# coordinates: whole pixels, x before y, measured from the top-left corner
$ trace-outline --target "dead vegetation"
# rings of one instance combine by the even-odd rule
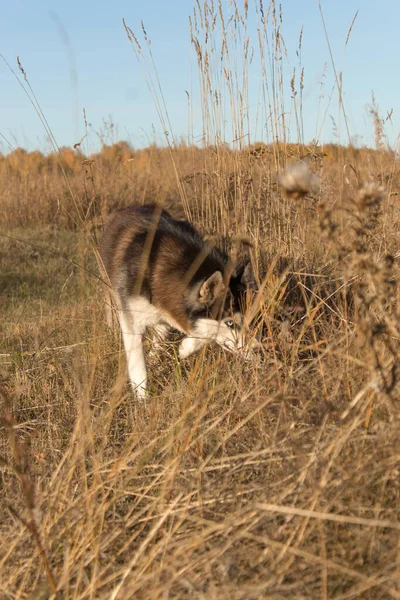
[[[1,195],[0,276],[1,329],[0,370],[2,412],[0,424],[0,594],[3,598],[222,599],[400,599],[400,564],[399,307],[399,185],[397,156],[382,144],[382,127],[376,124],[377,150],[357,149],[351,146],[288,144],[283,137],[282,118],[272,111],[275,143],[228,146],[215,134],[225,116],[216,99],[210,61],[204,60],[213,43],[213,22],[224,26],[224,14],[203,13],[198,3],[197,21],[192,20],[192,37],[202,72],[204,117],[209,139],[203,148],[177,143],[135,151],[124,143],[106,146],[96,155],[85,156],[79,147],[48,156],[19,150],[0,158]],[[204,231],[216,235],[234,250],[243,237],[251,242],[249,252],[258,277],[258,292],[249,303],[251,333],[261,345],[248,362],[210,346],[180,364],[173,342],[149,359],[151,395],[147,402],[136,403],[127,384],[124,357],[118,332],[107,329],[94,249],[106,214],[120,205],[158,200],[178,216],[190,218]],[[256,9],[265,34],[269,19],[277,33],[281,17],[276,12]],[[221,69],[229,73],[226,53],[231,47],[228,34],[223,43]],[[239,92],[228,77],[232,111]],[[243,65],[252,50],[243,36]],[[275,36],[275,52],[284,52],[282,40]],[[245,26],[248,7],[246,2],[239,20]],[[300,93],[294,111],[301,118]]]
[[[20,230],[20,212],[9,210],[1,244],[3,339],[1,353],[3,388],[2,452],[1,588],[5,597],[50,597],[55,586],[58,597],[207,598],[398,598],[399,483],[398,388],[399,354],[397,196],[384,190],[366,160],[357,162],[358,181],[336,185],[343,167],[338,161],[319,168],[320,189],[297,200],[282,197],[265,157],[261,169],[248,151],[239,158],[246,177],[233,171],[228,175],[207,167],[214,153],[183,147],[176,151],[178,161],[189,166],[193,155],[198,161],[193,178],[182,177],[194,219],[206,230],[250,237],[261,290],[253,302],[253,334],[263,345],[247,364],[212,347],[179,364],[174,343],[150,359],[151,399],[138,405],[128,389],[119,334],[106,329],[92,242],[108,209],[115,207],[112,194],[102,189],[101,171],[94,171],[92,184],[97,192],[100,222],[84,219],[86,231],[47,209],[40,195],[31,201],[32,211],[27,227]],[[160,160],[167,160],[169,150],[149,149],[138,154],[148,159],[147,190],[165,184],[169,177],[159,175]],[[387,174],[392,173],[391,155],[369,155]],[[120,202],[146,199],[133,182]],[[164,200],[182,216],[176,191]],[[224,150],[227,171],[239,162]],[[63,174],[53,174],[54,189],[63,188]],[[81,186],[87,185],[86,164],[81,167]],[[391,177],[386,183],[395,193],[397,184]],[[28,197],[19,196],[20,206],[28,203]]]

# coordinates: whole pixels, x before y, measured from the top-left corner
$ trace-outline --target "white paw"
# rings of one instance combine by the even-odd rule
[[[138,400],[144,400],[147,396],[147,390],[145,386],[141,384],[137,385],[133,383],[131,383],[133,391]]]
[[[179,347],[179,355],[180,359],[184,359],[191,355],[197,348],[196,345],[196,341],[194,338],[186,337],[188,338],[183,339]]]

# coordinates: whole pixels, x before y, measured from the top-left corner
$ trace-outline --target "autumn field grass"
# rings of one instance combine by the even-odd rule
[[[199,67],[203,136],[197,145],[173,138],[146,30],[140,40],[124,21],[125,33],[143,69],[167,142],[141,149],[105,139],[99,152],[89,152],[84,139],[71,148],[58,148],[30,86],[28,73],[20,77],[53,145],[52,153],[27,152],[18,147],[0,159],[0,599],[77,599],[328,600],[400,598],[400,339],[399,276],[400,183],[398,154],[391,149],[384,134],[385,121],[373,103],[370,111],[375,134],[375,149],[356,147],[346,135],[346,114],[341,102],[341,78],[336,81],[341,118],[336,145],[305,144],[301,126],[304,77],[300,34],[297,71],[287,80],[281,9],[273,2],[255,4],[258,40],[252,42],[248,28],[249,3],[226,3],[233,12],[228,20],[223,3],[197,3],[189,28]],[[158,201],[175,216],[188,219],[236,259],[252,261],[258,290],[247,297],[248,336],[259,343],[247,361],[211,345],[179,362],[175,338],[157,352],[148,352],[149,398],[138,403],[129,386],[119,329],[106,326],[104,282],[100,281],[96,251],[105,220],[117,207]],[[260,95],[255,118],[249,107],[249,73],[258,46]],[[265,123],[266,143],[254,143],[253,122]],[[319,130],[327,116],[332,95],[321,102]],[[189,92],[188,139],[194,140]],[[285,105],[284,85],[291,90],[290,106]]]
[[[0,244],[2,328],[0,358],[2,385],[0,587],[3,598],[131,598],[399,598],[399,428],[398,237],[399,206],[396,156],[388,152],[332,147],[322,151],[298,146],[297,157],[321,178],[318,191],[295,198],[279,187],[275,157],[287,164],[296,159],[296,149],[251,148],[240,153],[180,146],[172,160],[180,169],[179,182],[174,179],[170,150],[155,148],[134,152],[122,143],[88,159],[69,154],[70,165],[42,158],[41,165],[26,169],[32,156],[2,158],[2,223]],[[238,254],[251,256],[261,289],[253,299],[251,334],[260,341],[260,348],[247,363],[212,346],[180,364],[174,341],[149,359],[150,397],[139,404],[129,389],[119,331],[107,328],[95,254],[96,242],[108,212],[120,205],[156,199],[181,217],[189,206],[191,218],[202,231],[219,234],[220,244],[235,249],[238,235],[252,243]],[[64,171],[75,196],[68,196]]]

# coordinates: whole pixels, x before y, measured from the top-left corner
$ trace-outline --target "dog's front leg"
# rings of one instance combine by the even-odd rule
[[[207,340],[203,338],[203,339],[196,337],[185,337],[182,341],[179,347],[179,357],[182,359],[186,358],[192,354],[197,351],[205,344]]]
[[[188,337],[183,340],[180,345],[179,352],[180,358],[185,358],[197,351],[206,343],[216,340],[220,326],[217,321],[210,319],[199,319]]]
[[[145,398],[147,391],[147,375],[142,338],[143,332],[141,327],[135,326],[135,319],[127,312],[121,311],[119,316],[128,366],[129,377],[134,393],[140,398]]]

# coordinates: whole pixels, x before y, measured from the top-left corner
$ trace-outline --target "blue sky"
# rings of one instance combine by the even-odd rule
[[[145,145],[154,138],[162,140],[162,127],[142,72],[122,26],[122,17],[140,38],[142,19],[152,43],[152,50],[169,114],[173,133],[177,137],[188,134],[188,102],[185,90],[191,91],[193,115],[192,133],[200,138],[202,129],[196,57],[190,42],[188,19],[195,3],[190,0],[155,0],[151,2],[118,0],[110,2],[88,0],[57,3],[44,0],[35,3],[30,0],[2,1],[0,17],[0,52],[20,76],[15,60],[18,55],[59,146],[71,145],[81,139],[85,132],[83,106],[90,126],[83,148],[86,152],[97,150],[100,135],[104,134],[107,142],[124,138],[137,147]],[[351,135],[364,144],[374,144],[373,126],[367,109],[373,90],[383,118],[393,108],[392,122],[387,121],[387,132],[393,145],[400,130],[400,81],[398,77],[400,2],[396,0],[321,0],[334,59],[343,74],[343,94]],[[340,141],[347,142],[343,121],[339,121],[337,92],[333,96],[323,128],[319,130],[318,103],[323,75],[325,71],[325,103],[335,82],[317,0],[281,0],[283,11],[283,34],[288,52],[284,67],[287,78],[285,85],[286,110],[290,113],[290,72],[298,62],[296,51],[300,30],[304,26],[302,60],[305,71],[303,112],[305,141],[310,141],[318,134],[320,142],[336,141],[332,118],[340,128]],[[30,149],[50,150],[45,131],[22,89],[5,64],[0,62],[1,105],[0,119],[0,149],[4,152],[17,145]],[[258,94],[260,63],[256,57],[250,70],[249,94],[253,108],[261,100]],[[249,0],[250,11],[249,26],[251,41],[257,48],[256,22],[253,0]],[[269,126],[264,121],[252,130],[252,141],[263,139]],[[344,57],[341,61],[348,29],[357,10],[359,11]],[[292,124],[290,131],[291,141],[297,141],[296,129]],[[103,124],[115,123],[114,133]],[[228,126],[225,141],[231,142]]]

